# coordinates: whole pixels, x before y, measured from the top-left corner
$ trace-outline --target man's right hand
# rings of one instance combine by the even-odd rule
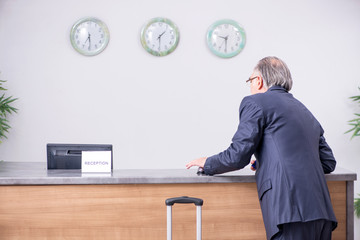
[[[192,161],[187,164],[186,163],[186,168],[188,169],[194,166],[197,166],[203,168],[207,159],[207,157],[201,157],[203,158],[199,158]]]

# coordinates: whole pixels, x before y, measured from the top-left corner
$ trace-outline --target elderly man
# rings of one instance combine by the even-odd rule
[[[237,130],[228,149],[214,156],[196,159],[186,165],[187,168],[198,166],[203,168],[206,175],[218,174],[243,168],[249,164],[251,156],[255,154],[256,162],[252,159],[252,163],[256,164],[256,180],[259,199],[266,231],[267,239],[306,240],[330,240],[332,232],[337,227],[337,221],[332,206],[324,174],[332,172],[335,168],[336,163],[332,151],[323,136],[324,132],[320,124],[306,107],[289,93],[292,86],[292,79],[289,69],[283,61],[275,57],[266,57],[258,62],[251,76],[247,81],[251,84],[251,95],[244,98],[240,106],[240,122]]]

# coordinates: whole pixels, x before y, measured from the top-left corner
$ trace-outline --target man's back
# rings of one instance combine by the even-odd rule
[[[284,89],[280,87],[274,86],[265,93],[257,94],[244,98],[241,109],[240,124],[242,120],[242,115],[247,115],[247,105],[257,105],[262,113],[256,115],[263,119],[259,125],[262,136],[255,150],[255,155],[258,161],[256,175],[259,197],[267,232],[278,232],[277,225],[292,222],[303,222],[321,219],[325,219],[336,222],[331,203],[324,174],[324,172],[330,172],[334,170],[336,163],[331,151],[323,137],[323,130],[318,122],[307,108]]]

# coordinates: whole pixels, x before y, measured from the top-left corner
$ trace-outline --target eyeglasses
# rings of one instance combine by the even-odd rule
[[[250,82],[255,79],[259,77],[258,76],[254,76],[256,77],[250,78],[247,80],[246,79],[246,83]]]

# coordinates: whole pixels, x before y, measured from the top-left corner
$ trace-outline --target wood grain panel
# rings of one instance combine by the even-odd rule
[[[328,182],[328,186],[331,198],[332,203],[336,217],[338,221],[338,226],[333,233],[333,239],[336,240],[346,240],[346,183],[347,182],[344,181],[340,182]]]
[[[87,239],[162,240],[166,240],[166,212],[165,199],[170,197],[185,196],[204,198],[203,215],[203,239],[209,240],[256,239],[265,239],[265,233],[255,183],[227,183],[225,184],[160,184],[124,185],[67,185],[45,186],[0,186],[0,239],[40,239]],[[188,240],[195,239],[196,233],[195,221],[196,213],[194,205],[178,205],[173,206],[173,240]],[[334,239],[345,239],[346,229],[346,187],[345,182],[329,182],[329,188],[336,215],[339,221],[339,227],[334,233]]]

